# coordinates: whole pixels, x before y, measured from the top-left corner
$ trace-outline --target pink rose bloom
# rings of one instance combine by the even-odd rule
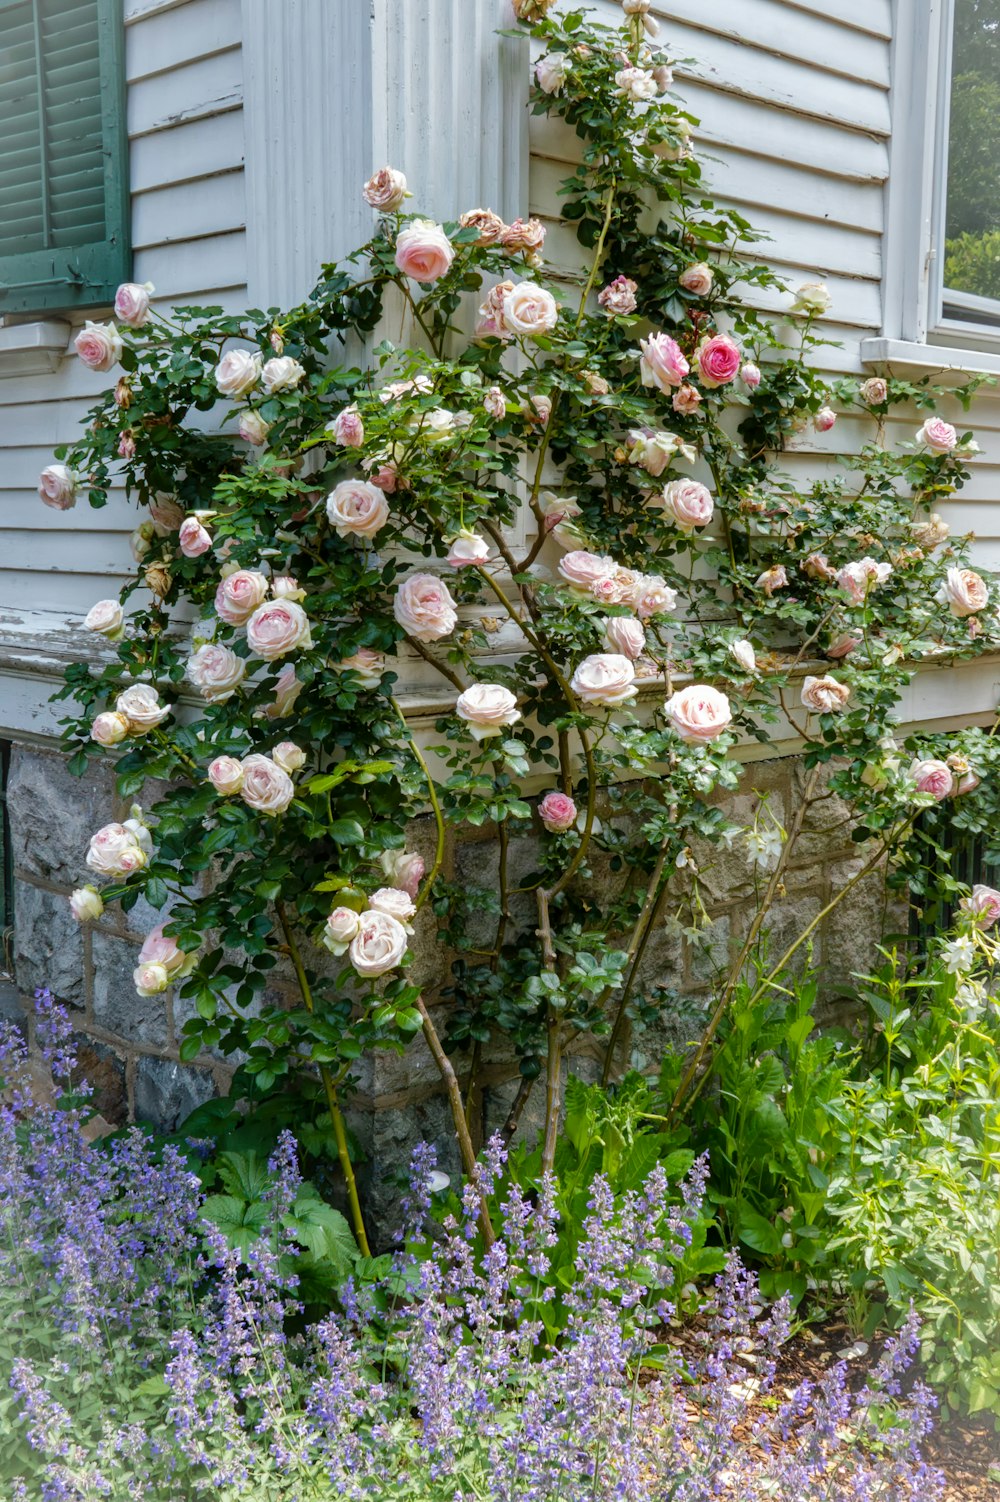
[[[971,569],[948,568],[945,578],[935,597],[938,602],[947,604],[954,616],[960,619],[968,617],[985,608],[989,603],[989,589],[983,578]]]
[[[640,621],[631,616],[603,618],[600,623],[605,641],[612,653],[618,653],[634,661],[641,655],[645,647],[645,629]]]
[[[309,621],[301,605],[294,601],[282,599],[262,602],[246,622],[247,642],[253,652],[264,660],[273,661],[297,649],[307,649],[312,646]]]
[[[498,242],[505,228],[504,221],[491,209],[477,208],[461,214],[459,222],[462,228],[475,228],[479,236],[475,243],[480,247],[491,246]]]
[[[99,324],[87,321],[83,330],[79,332],[74,341],[76,352],[82,363],[91,369],[100,372],[107,372],[120,360],[123,348],[122,341],[117,328],[113,322],[106,324]]]
[[[141,838],[138,828],[128,826],[137,823],[130,820],[127,824],[112,823],[103,827],[91,838],[86,859],[88,867],[106,877],[124,877],[144,868],[147,864],[152,847],[147,834]]]
[[[752,643],[745,639],[737,639],[730,646],[730,654],[739,667],[751,674],[757,671],[756,655]]]
[[[552,401],[547,395],[536,394],[529,396],[524,414],[530,422],[536,423],[543,427],[548,424],[552,409]]]
[[[306,591],[299,584],[296,578],[290,575],[278,575],[271,578],[271,594],[276,599],[292,600],[301,603],[306,597]]]
[[[505,293],[503,301],[503,319],[505,327],[510,333],[524,337],[540,337],[553,330],[558,322],[558,306],[551,292],[531,282],[521,282]]]
[[[370,909],[361,916],[360,928],[349,947],[350,962],[360,976],[370,978],[379,976],[397,967],[406,953],[408,937],[405,927],[391,914]]]
[[[192,560],[202,555],[212,547],[212,537],[210,533],[196,516],[190,516],[182,523],[179,533],[179,547],[182,555]]]
[[[641,620],[645,620],[674,609],[677,601],[676,591],[668,585],[661,576],[651,575],[642,575],[633,590],[629,599]]]
[[[499,386],[492,386],[486,391],[483,402],[484,409],[489,417],[496,421],[502,421],[506,415],[507,407],[503,392]]]
[[[861,400],[870,406],[881,406],[888,400],[888,383],[883,377],[873,377],[866,380],[860,387],[859,393]]]
[[[731,707],[726,695],[709,685],[691,685],[674,693],[664,706],[665,713],[680,736],[685,740],[693,744],[711,741],[728,728],[732,721]]]
[[[259,754],[253,754],[243,759],[243,781],[240,792],[245,803],[253,810],[271,817],[277,816],[285,811],[294,799],[294,786],[289,776],[269,757]]]
[[[803,572],[809,577],[816,580],[833,581],[838,578],[837,571],[830,566],[825,554],[819,553],[811,553],[800,566]]]
[[[634,281],[624,276],[619,276],[601,290],[598,296],[599,305],[609,317],[627,316],[635,312],[637,305],[636,293],[637,285]]]
[[[355,673],[361,680],[364,686],[370,688],[378,687],[386,668],[386,664],[384,655],[372,649],[364,647],[333,665],[334,671],[342,672],[347,671]]]
[[[948,453],[957,446],[957,431],[952,425],[937,417],[929,417],[916,433],[916,441],[939,454]]]
[[[145,963],[137,966],[133,971],[133,981],[137,994],[141,997],[150,997],[160,994],[168,988],[170,980],[168,973],[164,966],[156,963]]]
[[[241,791],[244,779],[244,771],[242,763],[232,756],[222,755],[215,758],[208,766],[207,775],[215,791],[221,796],[233,796]]]
[[[222,643],[204,643],[194,653],[187,663],[187,678],[208,702],[224,702],[230,698],[244,679],[246,668],[244,660]]]
[[[148,321],[151,295],[156,290],[151,282],[143,284],[125,283],[118,287],[114,302],[114,309],[117,319],[122,323],[134,329],[142,327]]]
[[[144,734],[160,725],[171,713],[170,707],[161,705],[157,691],[152,685],[138,682],[117,695],[115,708],[118,713],[125,716],[129,723],[129,731],[133,734]]]
[[[275,687],[275,702],[265,710],[264,714],[268,719],[283,718],[291,714],[295,703],[304,686],[297,678],[293,664],[287,664],[279,674]]]
[[[416,910],[414,899],[403,889],[388,886],[377,889],[369,898],[369,910],[386,913],[395,918],[410,932],[409,921],[415,916]]]
[[[380,857],[380,862],[391,884],[402,889],[415,899],[422,879],[425,873],[425,864],[422,856],[414,852],[394,850],[383,852]]]
[[[256,571],[238,570],[222,580],[218,586],[215,597],[215,609],[221,619],[233,626],[244,626],[257,607],[267,598],[268,582],[265,576]]]
[[[322,938],[323,946],[338,957],[346,952],[351,942],[360,931],[361,919],[357,912],[344,906],[338,906],[332,910],[326,921]]]
[[[499,245],[510,254],[523,253],[529,258],[540,255],[546,235],[546,228],[538,219],[530,218],[526,221],[521,218],[517,218],[502,230],[499,237]]]
[[[748,389],[753,390],[759,386],[762,378],[762,374],[759,367],[754,362],[745,362],[741,367],[739,376]]]
[[[506,280],[491,288],[480,307],[475,332],[477,338],[494,337],[507,340],[512,336],[505,322],[503,309],[506,296],[514,290],[514,282]]]
[[[386,494],[393,494],[397,488],[399,477],[396,468],[390,463],[381,463],[377,469],[370,476],[370,482]]]
[[[125,618],[122,605],[116,600],[102,600],[95,603],[84,618],[83,625],[85,629],[102,635],[112,641],[119,640],[124,631]]]
[[[538,805],[539,816],[545,828],[551,833],[562,833],[568,831],[574,824],[578,815],[577,807],[571,796],[558,791],[550,791],[540,801]]]
[[[853,629],[839,633],[830,643],[825,650],[825,655],[835,660],[841,660],[857,648],[863,638],[860,630]]]
[[[612,653],[592,654],[582,660],[575,670],[571,682],[571,689],[584,704],[617,707],[634,697],[637,691],[634,685],[635,671],[632,662],[625,655]]]
[[[172,496],[158,492],[149,502],[149,513],[158,535],[165,536],[178,531],[185,517],[185,511]]]
[[[391,213],[400,210],[407,195],[407,182],[404,174],[396,169],[386,166],[374,173],[365,184],[362,193],[364,199],[372,208],[382,213]]]
[[[262,371],[262,357],[259,352],[242,349],[233,349],[225,354],[215,368],[214,375],[217,388],[223,396],[234,398],[244,395],[259,383]]]
[[[162,966],[170,977],[187,975],[194,969],[197,958],[196,952],[187,953],[180,949],[175,938],[164,934],[164,924],[160,924],[148,933],[141,947],[138,957],[140,964],[153,964]]]
[[[698,297],[704,297],[709,294],[713,286],[714,276],[712,268],[705,262],[694,264],[686,268],[679,278],[679,285],[687,291]]]
[[[393,606],[395,619],[405,633],[423,642],[435,641],[447,636],[453,631],[457,623],[457,611],[455,602],[443,581],[436,576],[424,573],[416,573],[405,579],[398,587]]]
[[[489,558],[489,546],[486,541],[475,533],[463,532],[452,539],[446,561],[451,567],[458,569],[485,564]]]
[[[755,581],[755,588],[761,589],[770,598],[777,589],[786,587],[789,581],[784,565],[774,565],[761,573]]]
[[[656,388],[668,395],[672,388],[680,387],[689,371],[689,365],[675,340],[665,333],[658,333],[640,341],[640,373],[643,387]]]
[[[844,565],[837,573],[836,577],[839,585],[849,598],[852,604],[859,605],[863,604],[871,590],[883,584],[892,573],[892,566],[886,562],[878,563],[869,556]]]
[[[271,752],[271,758],[282,770],[291,775],[302,768],[306,761],[306,752],[294,742],[285,740],[279,743]]]
[[[264,444],[270,431],[270,426],[257,411],[249,410],[241,414],[239,422],[239,435],[245,441],[255,446],[260,446]]]
[[[39,476],[38,493],[43,503],[55,510],[70,510],[76,504],[77,490],[77,481],[73,473],[65,464],[57,463],[46,467]]]
[[[696,457],[695,450],[685,443],[676,434],[645,428],[641,430],[630,430],[627,435],[627,456],[629,465],[638,466],[654,478],[658,478],[668,466],[672,458],[679,453],[691,462]]]
[[[713,497],[705,485],[693,480],[676,480],[667,484],[662,493],[664,507],[681,530],[688,531],[708,525],[712,519],[714,511]]]
[[[134,436],[131,431],[125,431],[120,436],[117,449],[118,455],[126,461],[133,459],[136,452],[136,445]]]
[[[126,716],[116,710],[98,714],[92,723],[90,735],[92,740],[103,747],[109,748],[119,744],[130,734],[130,723]]]
[[[601,582],[613,579],[617,566],[614,559],[606,555],[598,555],[583,549],[575,549],[565,554],[559,562],[558,571],[562,578],[574,588],[592,594]]]
[[[341,411],[334,420],[330,428],[330,432],[337,443],[345,447],[357,447],[363,444],[365,435],[364,424],[356,405],[352,404]]]
[[[432,221],[418,219],[411,222],[397,237],[395,263],[401,273],[423,284],[433,283],[448,271],[456,254],[442,227]]]
[[[455,707],[456,715],[468,724],[472,735],[477,741],[502,733],[505,728],[521,718],[515,695],[504,686],[492,684],[473,684],[459,695]]]
[[[833,428],[837,420],[836,414],[831,408],[824,406],[817,411],[813,420],[814,429],[820,433],[825,433]]]
[[[801,703],[808,711],[818,713],[834,713],[845,707],[850,695],[849,686],[841,683],[830,675],[820,677],[808,676],[804,679],[801,691]]]
[[[954,778],[950,767],[944,761],[934,758],[918,759],[913,761],[909,769],[909,775],[916,784],[917,791],[931,794],[936,801],[941,802],[954,792]]]
[[[675,393],[672,399],[672,406],[674,411],[683,416],[696,414],[702,403],[701,393],[693,386],[689,384],[683,384]]]
[[[734,380],[739,372],[742,364],[742,353],[738,344],[729,335],[717,334],[701,343],[697,352],[698,365],[703,385],[710,388],[717,388]]]
[[[969,916],[978,927],[985,928],[992,927],[1000,918],[1000,892],[984,884],[977,884],[972,887],[971,893],[959,903],[960,909]]]
[[[339,483],[327,499],[326,510],[328,519],[340,537],[360,536],[371,539],[384,527],[389,517],[389,509],[382,489],[369,482],[349,478]]]

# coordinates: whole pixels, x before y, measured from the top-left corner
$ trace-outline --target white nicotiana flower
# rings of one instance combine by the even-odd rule
[[[783,831],[777,826],[763,828],[759,826],[745,831],[745,836],[750,858],[752,864],[764,870],[772,870],[780,859],[784,838]]]
[[[942,960],[946,970],[952,974],[964,974],[970,970],[975,960],[976,947],[973,939],[968,935],[960,935],[944,945],[941,952]]]

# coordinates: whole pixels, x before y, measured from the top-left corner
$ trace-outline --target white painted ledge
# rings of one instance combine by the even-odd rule
[[[862,362],[867,365],[882,365],[905,366],[924,372],[932,372],[1000,375],[1000,340],[995,354],[985,349],[967,348],[883,338],[869,338],[861,341],[860,349]]]
[[[67,352],[72,325],[62,320],[52,319],[0,327],[0,379],[19,376],[49,373],[55,370]]]

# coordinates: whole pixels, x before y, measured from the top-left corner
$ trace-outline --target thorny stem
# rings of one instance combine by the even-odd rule
[[[628,1003],[642,957],[666,891],[666,883],[662,880],[671,841],[665,841],[651,877],[646,897],[635,926],[627,950],[629,967],[606,1051],[601,1080],[602,1086],[607,1087],[613,1068],[616,1051],[625,1026]]]
[[[479,1221],[487,1249],[494,1244],[495,1236],[485,1195],[482,1189],[478,1163],[467,1123],[461,1089],[453,1066],[444,1049],[423,998],[418,996],[415,1004],[421,1016],[425,1038],[446,1087],[464,1171],[468,1180],[474,1187],[479,1199]]]
[[[319,1068],[326,1096],[337,1148],[338,1157],[344,1176],[349,1208],[356,1239],[363,1256],[367,1257],[371,1255],[347,1138],[345,1122],[340,1107],[333,1078],[328,1066],[322,1063]],[[312,1014],[315,1009],[311,988],[307,979],[298,946],[284,904],[278,901],[275,907],[306,1008]]]
[[[463,692],[465,685],[457,674],[447,665],[442,663],[421,641],[407,634],[405,639],[410,647],[432,666],[454,686],[459,693]]]

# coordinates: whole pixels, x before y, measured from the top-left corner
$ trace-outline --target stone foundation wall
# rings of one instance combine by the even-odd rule
[[[44,985],[74,1010],[83,1068],[96,1090],[98,1111],[115,1125],[135,1118],[172,1130],[195,1106],[228,1088],[234,1062],[214,1055],[183,1065],[177,1056],[185,1004],[172,996],[139,999],[131,981],[138,945],[161,916],[141,900],[127,915],[111,906],[97,925],[77,926],[70,913],[66,896],[89,877],[84,858],[91,833],[104,822],[128,816],[107,768],[94,768],[82,779],[71,777],[58,753],[20,744],[13,749],[7,792],[15,871],[14,912],[15,975],[22,998]],[[628,1041],[631,1064],[655,1070],[665,1041],[696,1038],[718,976],[738,951],[755,906],[755,871],[744,848],[694,850],[710,925],[694,943],[672,926],[658,926],[646,948],[641,983],[669,987],[674,995],[656,1025]],[[376,1215],[395,1201],[397,1172],[419,1137],[437,1141],[448,1167],[452,1133],[438,1073],[420,1036],[401,1057],[387,1051],[359,1062],[359,1088],[351,1107],[351,1124],[366,1158],[367,1193]],[[832,796],[813,809],[769,923],[774,959],[863,864],[842,805]],[[834,1006],[855,971],[870,969],[881,934],[905,926],[905,911],[887,909],[882,879],[876,872],[858,885],[818,926],[812,946],[828,1004]],[[727,811],[741,826],[751,823],[762,796],[786,828],[799,804],[803,773],[799,760],[791,757],[749,764]],[[501,1051],[488,1059],[483,1079],[481,1130],[488,1131],[504,1119],[517,1087],[516,1066]],[[445,876],[483,886],[496,850],[488,833],[448,850]],[[424,912],[414,942],[414,980],[427,986],[447,971],[448,958],[436,938],[434,915]],[[569,1067],[586,1078],[595,1076],[602,1058],[600,1041],[583,1038],[571,1052]],[[511,872],[534,865],[535,837],[529,833],[511,841]],[[413,847],[431,846],[432,830],[423,819],[413,826]],[[523,1116],[522,1132],[531,1132],[538,1123],[541,1091]],[[517,914],[526,932],[532,927],[532,912]],[[459,1054],[454,1060],[460,1075],[467,1062]],[[280,980],[268,1000],[284,995]]]

